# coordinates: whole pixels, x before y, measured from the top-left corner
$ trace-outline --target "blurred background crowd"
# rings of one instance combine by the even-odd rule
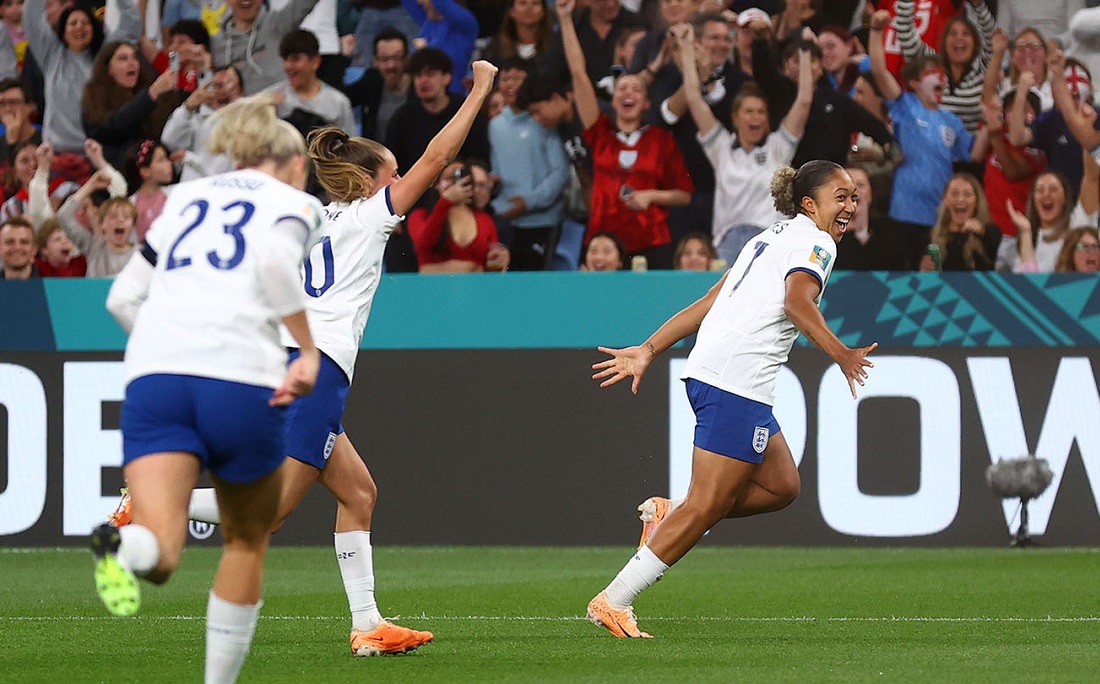
[[[175,184],[227,171],[229,160],[205,151],[214,112],[245,94],[272,91],[281,116],[303,133],[330,124],[386,144],[406,171],[466,96],[471,61],[486,58],[500,67],[497,88],[457,159],[391,238],[384,263],[388,272],[440,273],[525,270],[724,269],[756,234],[778,219],[767,186],[776,167],[827,158],[849,169],[861,199],[838,250],[838,270],[1100,271],[1097,218],[1100,201],[1100,133],[1092,75],[1100,65],[1100,9],[1093,0],[562,0],[141,0],[83,4],[67,0],[1,0],[0,10],[0,250],[2,278],[112,276],[121,269],[161,211]]]

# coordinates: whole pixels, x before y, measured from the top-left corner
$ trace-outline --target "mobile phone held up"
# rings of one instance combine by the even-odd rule
[[[182,62],[180,53],[174,51],[169,53],[169,68],[177,74],[177,86],[179,90],[185,93],[190,93],[196,90],[199,85],[199,75],[198,71],[192,68],[185,70],[182,69]]]

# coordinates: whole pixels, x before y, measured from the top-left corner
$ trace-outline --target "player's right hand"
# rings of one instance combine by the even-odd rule
[[[479,60],[474,62],[471,66],[473,73],[475,89],[481,88],[487,91],[491,90],[494,81],[498,70],[496,66],[485,60]]]
[[[320,365],[320,354],[315,348],[312,352],[302,352],[289,366],[282,384],[275,391],[273,396],[269,401],[270,406],[287,406],[297,398],[311,393],[315,385]]]

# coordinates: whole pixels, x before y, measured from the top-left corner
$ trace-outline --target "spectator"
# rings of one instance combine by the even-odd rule
[[[317,38],[321,61],[316,73],[322,81],[334,88],[341,89],[344,85],[345,73],[351,61],[350,56],[345,56],[340,32],[338,28],[338,4],[347,5],[350,0],[319,0],[302,22],[297,28],[308,31]],[[288,0],[276,0],[270,3],[272,9],[280,7]]]
[[[240,74],[234,66],[226,66],[215,71],[211,81],[195,91],[170,116],[163,129],[161,139],[170,148],[175,149],[182,162],[180,182],[218,174],[232,170],[233,166],[228,156],[211,154],[207,149],[207,143],[216,122],[212,117],[213,113],[241,97],[244,89]]]
[[[483,109],[486,120],[490,121],[498,116],[506,108],[506,100],[505,96],[499,87],[493,90],[484,105]]]
[[[293,124],[305,137],[312,129],[328,126],[336,126],[352,136],[355,131],[355,121],[348,98],[338,90],[321,80],[318,76],[321,60],[318,41],[314,34],[303,29],[288,32],[279,43],[279,53],[283,59],[283,69],[287,78],[266,89],[276,94],[278,117]]]
[[[406,38],[417,35],[420,30],[420,24],[414,20],[403,6],[400,0],[362,0],[355,32],[355,43],[357,48],[353,60],[354,65],[366,68],[373,66],[373,55],[366,50],[376,46],[377,35],[383,30],[392,29],[400,33]]]
[[[1040,3],[1033,0],[997,0],[997,26],[1011,36],[1018,36],[1028,28],[1034,28],[1046,35],[1056,39],[1064,44],[1070,21],[1074,14],[1086,6],[1085,0],[1044,0]]]
[[[889,201],[895,168],[903,157],[903,152],[898,144],[883,146],[865,133],[857,133],[847,155],[847,165],[861,167],[869,177],[876,196],[886,199],[880,202],[871,219],[876,220],[885,216],[889,213]],[[852,101],[861,106],[886,127],[893,136],[893,125],[890,120],[885,101],[875,79],[868,74],[861,74],[856,81]],[[861,198],[865,195],[861,192]]]
[[[856,79],[860,73],[860,63],[865,56],[862,44],[843,27],[834,24],[824,27],[816,42],[822,53],[821,59],[826,79],[831,86],[841,93],[851,97]]]
[[[588,241],[579,270],[590,272],[613,271],[623,270],[627,268],[627,253],[622,241],[615,233],[607,231],[600,231],[593,235]]]
[[[111,197],[99,206],[97,213],[99,227],[97,232],[90,232],[72,220],[72,216],[63,206],[57,217],[67,235],[88,259],[87,277],[111,277],[121,271],[137,248],[133,245],[132,234],[137,218],[136,207],[125,197]],[[69,199],[78,205],[92,193],[110,187],[111,179],[110,174],[100,169]]]
[[[132,0],[119,0],[118,8],[120,15],[117,27],[106,37],[99,21],[85,7],[70,7],[61,12],[56,33],[51,28],[45,12],[47,0],[29,0],[25,7],[26,19],[24,23],[30,45],[44,73],[44,100],[49,103],[44,115],[43,126],[43,140],[51,144],[60,162],[65,154],[80,154],[86,136],[83,118],[83,98],[76,97],[76,93],[82,93],[93,71],[93,62],[105,40],[135,42],[141,34],[140,15]],[[82,175],[88,171],[86,166],[73,175]]]
[[[1006,52],[1010,48],[1007,36],[998,28],[993,34],[990,67],[987,71],[982,96],[983,101],[989,101],[994,94],[1002,95],[1017,86],[1021,73],[1029,72],[1036,76],[1036,84],[1032,86],[1040,96],[1042,111],[1047,111],[1054,105],[1051,87],[1051,72],[1047,70],[1048,47],[1042,35],[1036,29],[1026,28],[1019,33],[1012,42],[1009,74],[1002,78],[1003,72],[994,66],[1002,63]]]
[[[306,16],[312,11],[318,0],[290,0],[280,8],[270,11],[258,0],[227,0],[231,12],[222,19],[219,32],[211,31],[211,52],[216,66],[234,65],[241,76],[248,96],[266,89],[280,80],[283,73],[282,60],[276,48],[287,33],[299,28]]]
[[[77,255],[75,247],[62,228],[60,222],[56,219],[51,218],[44,221],[38,231],[37,240],[40,255],[34,260],[41,277],[85,277],[87,269],[87,258],[81,254]]]
[[[796,168],[811,160],[829,160],[841,165],[846,164],[852,138],[864,133],[885,149],[889,149],[893,140],[890,131],[883,122],[855,103],[846,94],[839,92],[825,80],[820,48],[814,42],[806,46],[810,52],[814,91],[807,126],[815,135],[805,136],[799,141],[792,164]],[[778,64],[782,66],[782,73],[770,52],[770,43],[758,34],[753,46],[755,80],[767,96],[773,130],[778,128],[780,118],[792,107],[797,93],[799,41],[793,41],[785,48]],[[755,22],[749,26],[758,32],[762,29],[762,24]]]
[[[20,217],[12,217],[4,220],[0,227],[0,261],[2,265],[0,272],[0,279],[13,280],[22,280],[41,277],[34,260],[35,246],[34,228],[30,222]]]
[[[714,222],[715,198],[715,173],[699,140],[699,130],[693,117],[689,115],[685,91],[686,87],[682,81],[676,90],[659,104],[660,119],[669,127],[682,153],[695,187],[690,205],[670,208],[668,220],[673,241],[677,242],[688,233],[709,228]],[[703,91],[703,98],[715,118],[725,126],[731,119],[735,99],[746,80],[744,74],[737,70],[729,58],[732,43],[729,37],[729,27],[723,15],[712,13],[703,13],[695,16],[691,24],[695,34],[694,49],[695,61],[687,61],[678,45],[673,45],[674,62],[681,71],[686,64],[696,68],[698,82]]]
[[[3,22],[2,28],[6,33],[15,54],[17,71],[21,71],[27,47],[27,39],[23,27],[23,20],[24,0],[1,0],[0,5],[0,18]]]
[[[744,87],[734,101],[732,123],[735,133],[731,135],[718,121],[702,96],[697,71],[685,68],[684,85],[688,106],[698,128],[700,142],[714,171],[716,182],[714,205],[713,239],[720,258],[733,265],[743,246],[758,234],[783,217],[775,208],[770,189],[771,180],[776,170],[789,164],[804,133],[813,95],[810,49],[799,50],[798,93],[793,105],[774,133],[769,130],[768,104],[755,88]],[[693,31],[689,26],[673,28],[685,65],[695,62]],[[812,42],[812,32],[808,31],[802,40]]]
[[[1005,207],[1005,199],[1020,207],[1025,206],[1035,176],[1046,168],[1046,159],[1042,152],[1034,148],[1014,145],[1007,139],[1006,130],[1012,118],[1019,116],[1028,124],[1036,117],[1040,104],[1038,95],[1027,89],[1026,78],[1020,80],[1020,89],[1008,92],[1003,105],[997,100],[986,107],[986,124],[992,149],[985,162],[983,181],[986,196],[997,200],[988,208],[991,220],[1001,231],[1003,238],[1000,242],[996,268],[1001,271],[1009,270],[1009,265],[1014,261],[1017,249],[1016,240],[1016,227]],[[1021,93],[1026,93],[1026,110],[1017,109],[1012,106]]]
[[[1038,175],[1035,179],[1025,215],[1006,201],[1006,207],[1017,228],[1018,258],[1010,266],[1014,272],[1035,273],[1049,273],[1054,271],[1071,225],[1076,223],[1073,204],[1070,199],[1068,183],[1058,172],[1047,171]]]
[[[23,144],[39,145],[42,141],[41,127],[34,122],[35,107],[28,99],[26,86],[19,79],[5,79],[0,82],[0,123],[4,129],[0,141],[0,170],[8,168],[12,162],[14,149]]]
[[[921,4],[919,13],[920,21],[916,22],[915,28],[920,40],[930,47],[936,48],[940,46],[945,22],[957,14],[957,4],[965,0],[919,0]],[[900,45],[900,37],[892,21],[884,30],[884,47],[886,66],[889,72],[897,78],[901,78],[901,67],[906,60],[902,55]],[[873,3],[868,2],[866,7],[875,9],[888,11],[892,17],[895,13],[897,0],[879,0]],[[864,44],[869,48],[869,41]]]
[[[620,37],[626,29],[643,25],[638,16],[623,7],[620,0],[594,0],[573,17],[576,31],[585,59],[588,79],[595,84],[609,74],[616,61],[616,52]],[[549,71],[555,80],[570,81],[568,66],[559,32],[550,55],[546,62]]]
[[[441,50],[450,58],[453,67],[460,75],[465,74],[467,66],[470,62],[479,30],[477,21],[473,14],[455,0],[402,0],[403,6],[416,23],[420,25],[420,31],[412,42],[414,49],[418,50],[429,47]],[[451,93],[458,95],[464,94],[465,90],[460,77],[449,82],[448,86]]]
[[[1001,240],[1001,231],[990,219],[986,197],[978,180],[969,174],[961,173],[951,177],[944,192],[936,223],[932,231],[930,244],[938,246],[941,254],[941,268],[945,271],[988,271],[993,270]],[[922,258],[921,270],[934,270],[930,258]]]
[[[780,43],[784,43],[798,39],[802,32],[802,27],[808,27],[818,35],[828,23],[828,18],[820,10],[824,3],[820,0],[785,0],[785,7],[783,12],[772,17],[776,40]]]
[[[408,215],[408,230],[415,246],[420,273],[445,273],[491,271],[505,271],[510,261],[509,249],[500,243],[493,217],[485,211],[474,206],[474,178],[472,169],[463,162],[454,162],[443,171],[436,187],[439,196],[430,208],[417,208]]]
[[[1100,241],[1096,227],[1080,227],[1070,230],[1067,234],[1063,248],[1060,254],[1055,268],[1055,272],[1074,272],[1095,274],[1100,271]]]
[[[411,160],[419,159],[431,138],[441,130],[459,108],[462,98],[448,92],[452,77],[453,64],[445,52],[432,48],[425,48],[414,53],[409,59],[408,70],[413,80],[415,97],[411,98],[394,113],[385,137],[387,147],[392,151],[400,164],[409,164]],[[461,157],[486,159],[490,157],[487,133],[487,122],[480,117],[471,130],[460,152]],[[404,166],[399,166],[401,174],[409,170]]]
[[[712,271],[716,265],[724,268],[725,263],[718,258],[718,254],[711,242],[709,234],[700,232],[694,232],[686,235],[679,241],[674,254],[674,268],[678,270],[699,271]]]
[[[1078,60],[1091,72],[1096,72],[1100,65],[1100,6],[1077,11],[1070,20],[1069,29],[1069,44],[1064,53]]]
[[[648,32],[643,26],[632,26],[626,28],[620,33],[615,45],[613,62],[609,70],[594,82],[598,97],[604,100],[610,100],[614,93],[615,81],[619,75],[626,73],[637,51],[637,46]]]
[[[395,28],[387,27],[378,33],[374,41],[372,66],[366,70],[359,79],[343,90],[353,107],[362,106],[362,136],[385,143],[385,133],[394,113],[409,99],[412,88],[412,79],[406,69],[409,57],[407,37]]]
[[[873,75],[887,101],[894,123],[897,139],[906,156],[895,172],[889,215],[902,226],[903,240],[909,247],[910,268],[916,268],[929,243],[931,227],[935,223],[943,192],[952,174],[952,161],[977,161],[985,158],[986,142],[978,144],[956,115],[942,108],[941,102],[947,78],[938,55],[926,55],[907,63],[904,72],[905,80],[912,92],[904,92],[886,69],[882,33],[890,18],[889,13],[879,10],[872,16],[869,43]]]
[[[144,243],[145,235],[156,218],[161,214],[168,197],[165,187],[173,182],[174,171],[167,148],[154,140],[147,139],[141,143],[132,159],[133,177],[135,175],[138,187],[130,198],[137,211],[137,218],[135,227],[137,242]]]
[[[33,53],[28,38],[28,45],[22,61],[22,72],[18,70],[17,59],[14,46],[10,44],[10,38],[0,37],[0,65],[4,65],[5,77],[20,77],[26,85],[30,102],[34,103],[39,113],[39,118],[45,115],[45,89],[44,76],[42,69]],[[73,0],[45,0],[45,15],[50,31],[56,32],[61,12],[73,6]],[[24,32],[29,22],[24,21]],[[6,54],[10,47],[11,53],[10,57]]]
[[[146,138],[158,139],[167,119],[178,104],[178,98],[175,94],[177,75],[175,71],[166,71],[153,79],[142,72],[136,48],[124,42],[109,42],[98,53],[82,97],[82,116],[87,136],[102,143],[107,161],[116,168],[122,168],[129,151]]]
[[[512,248],[512,269],[525,271],[545,270],[551,267],[561,223],[564,204],[563,192],[569,177],[569,163],[559,138],[538,123],[526,111],[516,107],[516,91],[527,77],[527,65],[521,58],[510,58],[500,65],[499,78],[506,105],[500,115],[490,121],[488,128],[492,166],[499,177],[499,194],[492,204],[497,215],[509,221],[514,229]]]
[[[892,220],[882,212],[876,212],[874,205],[876,191],[866,170],[857,166],[849,166],[846,170],[854,182],[858,197],[857,210],[849,222],[843,239],[838,243],[835,270],[878,271],[902,271],[908,269],[907,254],[899,238],[899,230]]]
[[[143,36],[138,44],[141,53],[159,75],[172,68],[172,53],[178,56],[178,88],[184,98],[198,88],[204,74],[209,75],[212,67],[212,57],[210,53],[210,36],[204,24],[197,20],[180,20],[166,29],[165,49],[161,50],[148,38]]]
[[[545,56],[552,45],[554,33],[550,14],[546,0],[511,0],[508,9],[492,42],[483,53],[483,57],[494,64],[499,65],[509,58],[521,58],[527,60],[534,60],[540,56]]]
[[[627,64],[629,73],[641,75],[649,87],[657,89],[651,91],[650,96],[656,102],[660,102],[679,86],[680,78],[675,67],[671,62],[673,44],[669,31],[671,27],[691,21],[699,9],[700,0],[662,0],[659,4],[659,19],[637,45],[631,61]]]
[[[920,39],[915,12],[916,0],[898,0],[896,7],[896,30],[902,53],[908,61],[921,55],[938,53],[944,62],[947,81],[942,102],[944,108],[956,114],[971,133],[977,132],[982,116],[980,105],[986,71],[989,66],[992,47],[992,36],[995,25],[993,16],[984,0],[968,0],[963,3],[964,13],[952,17],[944,23],[939,44],[935,48]],[[999,61],[994,68],[1000,69]]]
[[[593,185],[588,238],[601,231],[615,232],[622,240],[630,256],[645,256],[650,268],[671,269],[673,252],[667,218],[668,207],[685,205],[689,202],[693,186],[681,154],[670,133],[662,129],[644,126],[643,117],[649,105],[644,80],[637,75],[624,75],[618,79],[612,105],[614,120],[599,110],[594,87],[588,77],[584,55],[572,19],[574,0],[559,0],[556,4],[579,117],[584,129],[585,139],[593,155]]]
[[[53,158],[53,152],[49,145],[44,143],[35,150],[36,169],[27,189],[27,198],[25,204],[20,210],[36,225],[62,211],[63,204],[80,186],[60,176],[54,175],[51,180],[50,170]],[[91,139],[86,139],[84,149],[84,155],[90,162],[93,169],[102,170],[110,177],[109,194],[116,196],[125,195],[127,187],[126,182],[122,175],[107,162],[103,155],[103,148],[99,143]],[[82,225],[98,226],[98,220],[93,221],[82,221]]]
[[[30,190],[37,171],[41,166],[44,175],[48,174],[52,154],[47,143],[38,146],[26,143],[16,149],[15,156],[11,171],[12,179],[9,187],[8,198],[0,207],[0,220],[30,215],[32,222],[35,218],[30,209]],[[47,216],[59,206],[64,198],[76,188],[71,183],[60,176],[47,181],[48,187],[47,192],[52,209],[42,212]]]
[[[736,70],[749,79],[753,79],[752,52],[752,44],[757,35],[766,40],[771,41],[774,37],[774,32],[769,14],[755,6],[740,12],[737,16],[736,24],[735,45],[733,52],[733,62]],[[750,25],[754,20],[758,20],[759,31],[755,31]]]

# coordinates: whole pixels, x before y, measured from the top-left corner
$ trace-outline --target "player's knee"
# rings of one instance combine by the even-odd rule
[[[780,481],[779,485],[774,493],[779,503],[779,508],[784,508],[794,502],[800,494],[801,484],[797,470]]]

